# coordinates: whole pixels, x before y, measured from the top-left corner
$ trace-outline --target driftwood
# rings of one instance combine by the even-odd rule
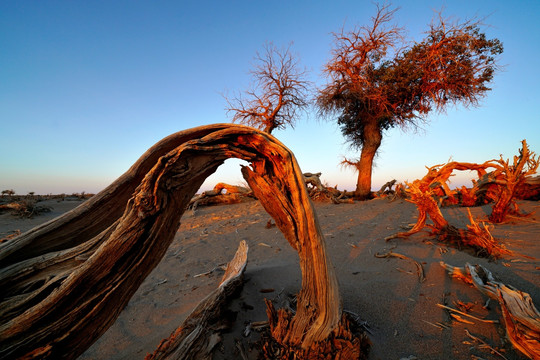
[[[314,173],[304,173],[303,175],[306,185],[310,184],[314,186],[316,188],[321,191],[325,191],[325,187],[322,184],[320,177],[322,173],[321,172],[313,174]]]
[[[389,181],[382,186],[379,191],[378,190],[375,194],[376,197],[386,197],[388,196],[392,197],[395,195],[395,191],[391,188],[396,184],[397,180],[393,179],[394,180]]]
[[[481,227],[473,218],[468,208],[467,210],[470,223],[466,229],[459,229],[448,223],[442,214],[434,195],[435,187],[427,186],[423,179],[408,184],[407,192],[410,197],[406,200],[417,205],[418,214],[418,220],[411,230],[392,235],[385,238],[386,241],[396,238],[406,238],[421,231],[426,227],[431,228],[431,235],[437,236],[439,240],[444,241],[459,248],[471,248],[479,256],[498,258],[505,254],[510,254],[512,253],[496,241],[491,234],[488,227],[483,223]],[[429,217],[434,224],[426,224]]]
[[[225,306],[231,296],[242,284],[242,276],[247,264],[248,247],[246,242],[242,241],[232,261],[228,264],[227,269],[217,289],[209,295],[197,306],[183,323],[167,339],[163,339],[153,354],[146,355],[145,360],[172,359],[176,360],[211,359],[212,350],[221,340],[220,334],[226,327],[226,316],[224,312]]]
[[[459,278],[473,285],[485,295],[498,301],[502,311],[507,336],[514,347],[531,359],[540,359],[540,313],[536,308],[529,294],[518,290],[501,282],[496,280],[489,270],[479,265],[473,266],[467,263],[464,268],[458,267],[454,267],[441,262],[441,264],[449,273],[453,277]]]
[[[315,201],[324,202],[331,202],[335,204],[346,203],[352,203],[355,201],[351,198],[354,196],[354,192],[341,191],[337,189],[337,185],[335,188],[327,187],[323,185],[320,179],[321,173],[304,173],[303,175],[306,186],[308,186],[308,192],[311,199]],[[311,184],[311,189],[309,186]]]
[[[43,206],[37,205],[37,202],[31,199],[26,199],[24,200],[20,200],[16,202],[12,202],[7,204],[0,204],[0,214],[3,210],[7,210],[11,212],[13,216],[24,218],[30,218],[41,213],[50,212],[51,208],[47,206]]]
[[[508,215],[520,215],[515,199],[533,199],[540,195],[540,180],[532,176],[536,173],[540,164],[540,157],[530,151],[524,139],[518,156],[514,156],[512,165],[508,159],[491,160],[480,164],[457,162],[452,162],[442,165],[436,165],[428,168],[428,174],[421,179],[419,186],[422,191],[430,190],[433,196],[439,198],[441,203],[447,205],[475,206],[490,203],[494,203],[489,219],[492,223],[502,223]],[[476,171],[478,175],[478,180],[473,180],[473,187],[469,189],[465,187],[458,189],[451,190],[447,183],[455,170],[462,171]]]
[[[244,126],[225,124],[217,124],[192,129],[173,134],[153,146],[123,175],[106,189],[68,213],[0,245],[0,357],[76,358],[108,329],[143,281],[164,255],[178,228],[180,219],[190,201],[205,179],[228,158],[235,157],[251,162],[251,167],[243,167],[242,172],[251,188],[299,256],[302,275],[302,288],[298,296],[298,310],[287,324],[286,337],[279,339],[284,347],[307,349],[324,342],[334,330],[339,328],[341,311],[337,280],[333,268],[326,255],[325,243],[299,168],[293,154],[272,136]]]
[[[499,257],[510,252],[493,238],[487,226],[480,226],[474,221],[468,209],[469,219],[471,223],[466,229],[459,229],[449,224],[440,211],[439,204],[443,202],[454,204],[458,203],[474,205],[478,204],[479,198],[483,201],[495,201],[489,220],[493,222],[502,222],[509,213],[519,215],[515,199],[516,189],[522,188],[531,179],[531,175],[537,170],[540,163],[539,158],[529,150],[525,140],[522,141],[523,147],[520,151],[520,155],[515,157],[513,165],[509,165],[509,161],[501,159],[497,161],[493,160],[480,164],[453,162],[428,168],[428,172],[422,179],[407,183],[407,196],[406,200],[415,204],[419,213],[417,222],[412,229],[406,232],[401,232],[386,238],[388,240],[398,237],[407,237],[419,232],[427,226],[431,229],[431,234],[436,235],[439,239],[461,247],[473,248],[478,256]],[[447,183],[454,170],[465,171],[477,171],[479,179],[472,190],[464,188],[460,190],[451,190]],[[429,216],[434,225],[425,225]],[[496,169],[490,173],[486,170],[490,168]]]
[[[507,158],[506,162],[502,157],[498,161],[497,172],[494,176],[495,182],[499,187],[496,201],[493,207],[492,212],[489,217],[490,222],[499,223],[504,221],[509,213],[511,214],[520,215],[515,200],[516,189],[522,187],[526,181],[531,175],[535,174],[540,164],[540,157],[536,156],[535,153],[530,151],[525,140],[522,140],[522,147],[519,151],[519,155],[514,157],[512,165]]]
[[[526,178],[524,182],[521,186],[517,186],[515,192],[515,198],[517,199],[537,201],[540,200],[540,176],[531,176]]]
[[[194,211],[196,210],[198,206],[203,206],[219,204],[230,204],[239,203],[253,197],[252,191],[247,188],[239,186],[231,185],[220,182],[221,183],[216,184],[212,190],[202,192],[202,193],[193,197],[188,206],[190,208]]]

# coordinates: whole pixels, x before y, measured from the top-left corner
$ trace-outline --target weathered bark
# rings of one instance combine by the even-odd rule
[[[230,204],[239,203],[246,200],[248,197],[252,197],[252,191],[249,189],[244,187],[231,185],[219,182],[221,183],[216,184],[212,190],[206,191],[194,197],[190,202],[189,207],[194,211],[201,205]],[[226,189],[226,193],[222,192]]]
[[[211,359],[211,355],[214,348],[221,340],[220,334],[226,325],[224,309],[231,296],[242,284],[242,276],[247,264],[248,245],[242,240],[232,261],[228,264],[227,269],[217,289],[209,295],[199,304],[176,330],[172,332],[169,338],[162,340],[158,347],[153,353],[146,356],[144,360],[172,359],[179,360]]]
[[[498,301],[501,308],[507,336],[514,347],[531,359],[540,359],[540,313],[536,308],[529,294],[518,290],[514,288],[496,280],[490,271],[480,265],[471,266],[470,264],[466,264],[464,268],[451,266],[442,262],[441,265],[448,271],[451,276],[462,279],[468,283],[472,283],[477,289],[485,295]]]
[[[498,176],[497,183],[500,184],[498,196],[496,202],[493,207],[489,219],[491,222],[500,223],[504,221],[509,213],[519,215],[514,198],[516,189],[524,184],[527,178],[534,174],[540,165],[540,157],[536,157],[534,152],[530,152],[527,143],[523,139],[522,147],[519,151],[519,156],[514,156],[513,165],[509,165],[509,160],[504,161],[501,157],[498,168],[501,175]]]
[[[322,234],[319,224],[312,212],[312,206],[304,184],[303,178],[295,162],[296,172],[283,166],[287,161],[280,160],[291,158],[293,154],[288,151],[278,151],[270,161],[252,161],[252,169],[243,166],[242,172],[246,180],[257,197],[266,199],[262,204],[266,211],[271,215],[289,243],[299,254],[302,273],[302,289],[297,297],[298,307],[297,312],[288,325],[287,337],[283,340],[283,344],[290,347],[300,346],[304,349],[309,348],[313,343],[324,341],[338,324],[341,316],[340,299],[336,277],[333,268],[325,255],[326,251]],[[305,191],[298,191],[301,187]],[[276,192],[276,188],[282,191]]]
[[[389,181],[382,186],[378,192],[377,190],[376,196],[378,197],[391,196],[395,194],[395,191],[391,188],[396,184],[397,180],[393,179],[394,180]]]
[[[536,201],[540,200],[540,176],[532,176],[528,177],[522,185],[516,187],[515,196],[516,199],[529,200]]]
[[[325,340],[340,321],[341,309],[336,277],[326,256],[324,240],[300,171],[293,154],[273,137],[251,128],[235,125],[219,124],[196,128],[171,135],[154,146],[141,157],[130,170],[102,192],[69,213],[0,245],[0,283],[2,290],[0,303],[0,357],[7,358],[38,356],[44,358],[75,358],[94,342],[115,320],[144,279],[163,257],[178,228],[180,219],[189,202],[202,183],[226,158],[235,157],[251,162],[252,169],[244,167],[242,171],[251,187],[299,255],[302,274],[302,289],[298,297],[299,310],[290,323],[290,336],[285,340],[286,345],[308,347],[315,342]]]
[[[371,192],[371,185],[373,161],[377,151],[381,144],[382,138],[382,130],[374,118],[372,121],[366,122],[364,129],[364,141],[362,144],[361,156],[356,166],[358,172],[358,176],[355,194],[355,198],[358,200],[362,200],[371,199],[373,196]]]
[[[314,173],[304,173],[303,175],[306,185],[310,184],[316,188],[321,191],[324,191],[325,189],[321,182],[320,177],[322,173],[321,172],[313,174]]]
[[[481,228],[474,220],[468,208],[468,215],[471,225],[468,225],[466,229],[460,229],[449,224],[442,214],[433,194],[435,188],[431,186],[426,186],[424,180],[417,180],[408,185],[407,192],[409,196],[408,201],[415,204],[419,213],[417,222],[411,230],[386,237],[385,240],[389,240],[400,237],[405,238],[417,233],[427,226],[431,229],[431,234],[436,235],[439,240],[461,248],[468,248],[473,250],[477,256],[498,258],[505,254],[512,254],[503,245],[498,243],[492,236],[488,228],[484,224]],[[433,225],[426,225],[427,216],[432,220]]]
[[[332,359],[363,360],[367,359],[367,354],[366,350],[371,346],[371,342],[365,334],[352,331],[350,325],[354,320],[344,313],[338,327],[333,330],[325,341],[317,342],[306,348],[293,348],[283,345],[283,340],[287,338],[287,334],[292,317],[291,313],[283,309],[276,310],[271,301],[265,299],[267,307],[267,314],[272,337],[272,341],[266,341],[262,347],[262,354],[265,359],[282,360],[298,359],[299,360],[321,360]]]
[[[345,191],[340,191],[335,188],[327,187],[324,186],[320,179],[321,172],[315,174],[311,173],[304,173],[303,175],[306,185],[312,185],[311,190],[308,186],[309,195],[312,200],[322,202],[331,202],[335,204],[346,203],[350,203],[354,202],[352,198],[350,199],[346,197],[349,195],[354,198],[354,193],[348,193]]]

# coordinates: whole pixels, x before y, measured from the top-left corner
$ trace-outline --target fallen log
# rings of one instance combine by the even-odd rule
[[[177,231],[182,214],[200,186],[227,158],[236,157],[250,162],[250,167],[242,167],[242,173],[255,194],[299,255],[302,274],[302,288],[298,296],[298,310],[289,322],[285,338],[280,339],[282,345],[292,349],[306,349],[317,343],[322,344],[339,325],[341,318],[341,304],[336,276],[326,254],[324,239],[298,165],[292,153],[272,136],[245,126],[225,124],[217,124],[187,130],[169,136],[152,147],[123,175],[110,186],[78,207],[62,216],[0,245],[0,358],[76,358],[111,326],[133,294],[163,256]]]
[[[467,263],[464,267],[454,267],[441,261],[441,266],[446,269],[451,276],[464,280],[468,283],[472,283],[477,289],[485,295],[498,301],[502,311],[507,337],[515,348],[531,359],[540,359],[540,313],[536,308],[529,294],[521,291],[496,280],[490,271],[480,265],[471,265]]]
[[[395,191],[391,188],[396,184],[397,180],[393,179],[394,180],[389,181],[382,186],[379,191],[378,190],[375,194],[376,197],[382,197],[391,196],[395,195]]]
[[[326,202],[331,202],[335,204],[346,203],[352,203],[354,202],[352,198],[353,194],[346,191],[341,191],[337,190],[337,186],[334,188],[324,186],[320,180],[321,172],[313,174],[314,173],[304,173],[303,175],[306,186],[311,185],[312,187],[308,189],[310,198],[315,201]]]
[[[188,206],[190,208],[194,211],[196,210],[198,206],[204,206],[220,204],[230,204],[239,203],[253,197],[253,194],[251,190],[247,188],[239,186],[231,185],[220,182],[221,183],[216,184],[212,190],[202,192],[202,193],[192,198]],[[225,193],[222,191],[225,190]]]
[[[321,172],[313,174],[314,173],[304,173],[303,175],[306,185],[310,184],[316,188],[321,191],[325,191],[325,188],[322,184],[320,177],[322,173]]]
[[[226,305],[232,295],[243,285],[242,277],[247,264],[248,245],[242,240],[233,259],[228,265],[225,273],[217,289],[210,294],[199,304],[176,330],[172,332],[169,338],[162,340],[154,352],[146,356],[144,360],[161,360],[168,359],[181,360],[210,359],[212,351],[221,340],[221,334],[227,326],[224,311]]]

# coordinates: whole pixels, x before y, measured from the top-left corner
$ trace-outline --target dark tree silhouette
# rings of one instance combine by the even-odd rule
[[[299,111],[306,108],[308,103],[309,82],[305,79],[307,71],[299,69],[298,60],[290,53],[290,46],[282,51],[269,42],[265,47],[265,54],[256,53],[256,68],[250,71],[254,81],[253,90],[245,91],[244,96],[240,95],[232,99],[226,98],[228,104],[227,113],[233,112],[233,122],[237,122],[254,127],[269,133],[276,129],[282,129],[289,125],[293,127]]]
[[[335,41],[332,57],[325,66],[324,71],[328,78],[327,84],[317,94],[317,104],[321,116],[329,118],[336,116],[343,135],[353,148],[361,149],[360,159],[344,160],[345,164],[354,166],[359,173],[355,196],[359,199],[371,198],[371,178],[373,159],[381,143],[384,131],[394,127],[418,126],[418,122],[427,121],[427,115],[433,111],[443,111],[447,105],[460,103],[466,106],[475,106],[490,88],[486,87],[497,69],[497,57],[504,50],[499,39],[488,39],[480,30],[481,23],[468,21],[451,23],[440,15],[432,23],[423,41],[407,45],[401,28],[390,24],[397,9],[392,9],[387,5],[378,8],[370,26],[359,27],[349,32],[342,31],[334,35]]]

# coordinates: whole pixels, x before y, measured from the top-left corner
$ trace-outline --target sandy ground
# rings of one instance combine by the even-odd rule
[[[474,321],[472,325],[451,321],[447,313],[435,305],[443,302],[455,308],[458,301],[472,304],[472,315],[488,319],[501,319],[500,307],[493,302],[485,309],[486,298],[475,289],[446,275],[439,262],[443,261],[454,266],[463,266],[466,262],[484,265],[504,282],[530,294],[536,306],[540,309],[540,202],[519,201],[520,209],[534,213],[530,217],[494,227],[491,233],[512,251],[533,257],[511,256],[492,262],[442,244],[422,233],[405,240],[399,239],[386,242],[384,238],[415,222],[417,213],[414,205],[401,200],[391,202],[385,199],[352,204],[314,204],[326,239],[328,252],[339,279],[343,309],[358,315],[367,325],[373,343],[369,359],[476,359],[502,359],[472,341],[466,334],[466,330],[499,350],[508,359],[522,359],[506,341],[502,326]],[[252,344],[259,338],[254,330],[247,338],[241,334],[247,322],[266,320],[264,298],[273,299],[279,307],[285,298],[298,292],[300,288],[300,272],[297,255],[276,227],[266,228],[269,216],[257,201],[247,203],[199,208],[194,215],[190,210],[184,214],[180,228],[166,255],[141,286],[113,326],[79,358],[84,359],[141,359],[156,348],[161,339],[166,338],[204,297],[216,288],[223,273],[220,266],[231,260],[240,241],[247,240],[249,247],[248,262],[243,289],[229,308],[238,314],[233,328],[225,334],[223,343],[214,359],[239,359],[234,350],[235,341],[241,341],[250,359],[257,358]],[[0,214],[0,238],[17,229],[25,231],[76,206],[80,201],[50,201],[44,205],[53,206],[53,211],[29,220],[16,219],[8,214]],[[420,283],[413,262],[395,258],[378,258],[373,255],[390,251],[405,255],[423,264],[426,280]],[[445,208],[442,213],[452,225],[463,227],[467,224],[466,210],[461,208]],[[486,219],[491,207],[471,208],[474,218]],[[446,323],[448,328],[441,329],[432,325],[438,322]]]

